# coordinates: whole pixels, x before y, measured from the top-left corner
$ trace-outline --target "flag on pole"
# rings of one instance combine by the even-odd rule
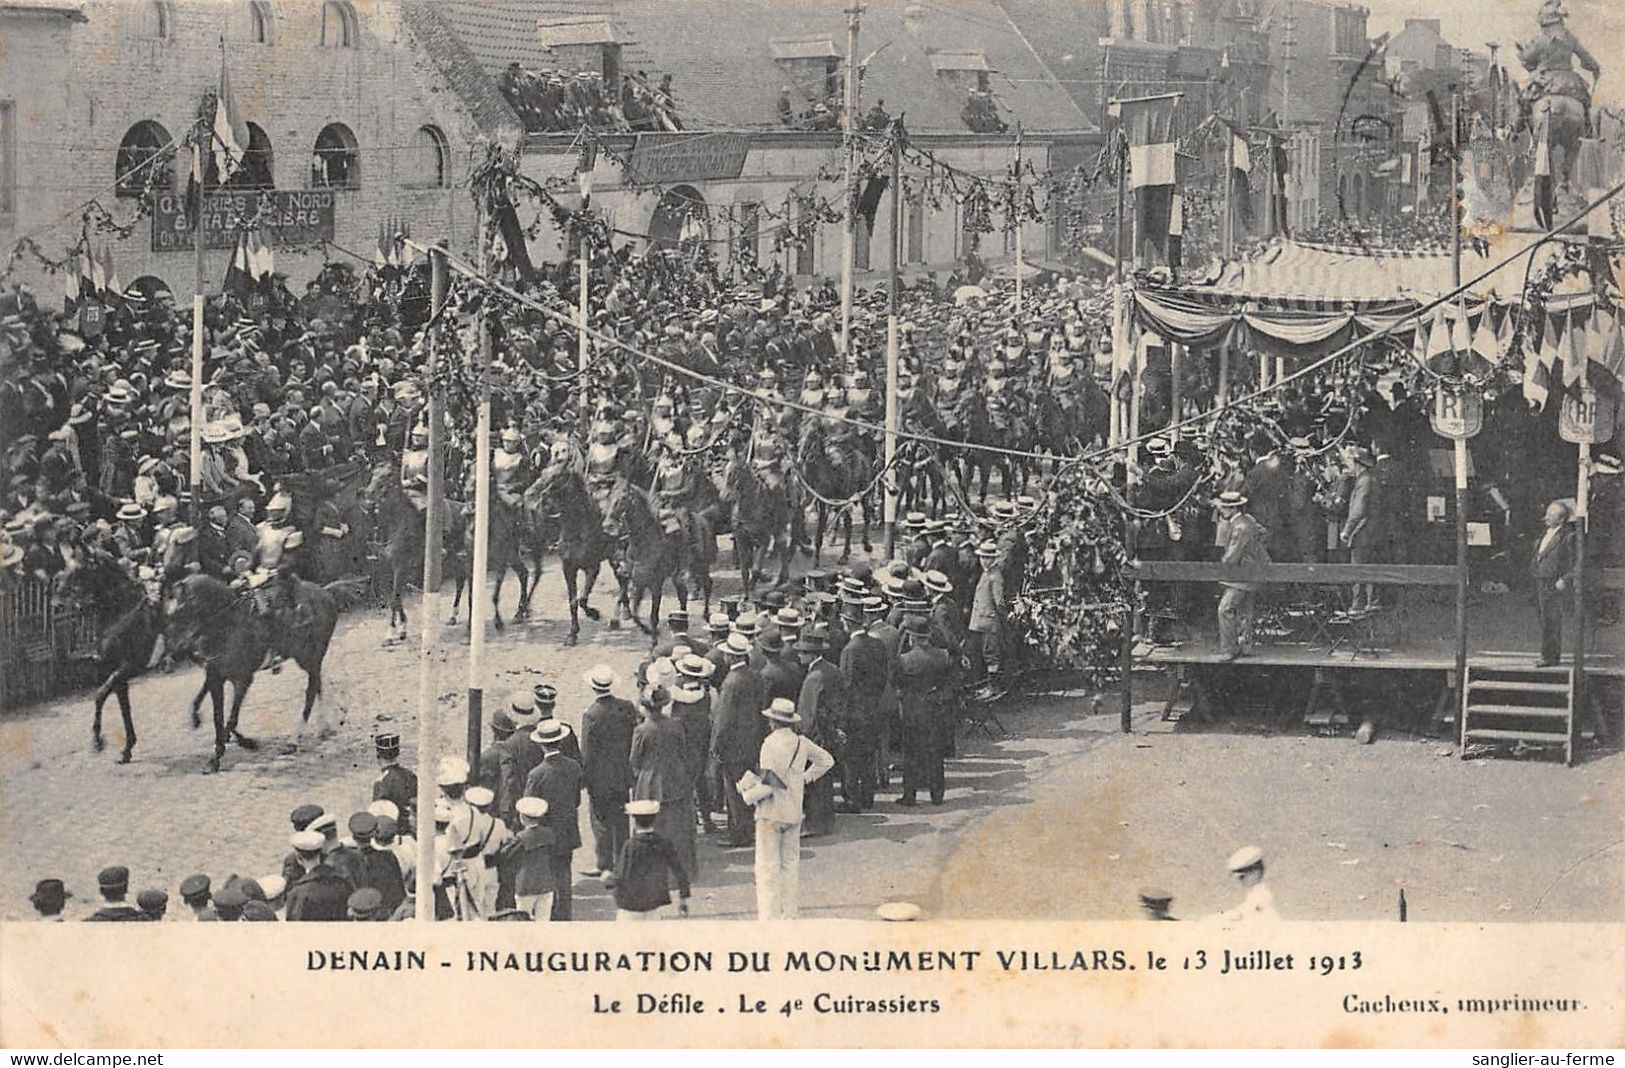
[[[1486,301],[1479,317],[1478,324],[1473,333],[1471,348],[1476,355],[1491,367],[1498,367],[1505,358],[1505,350],[1500,336],[1492,326],[1493,304]]]
[[[249,143],[249,135],[246,124],[240,117],[237,111],[225,62],[222,56],[219,88],[217,92],[212,130],[213,152],[217,183],[224,184],[242,166]]]
[[[274,253],[262,230],[256,230],[251,235],[251,242],[249,252],[249,273],[256,280],[262,280],[270,277],[275,271]]]
[[[113,262],[110,242],[104,241],[102,251],[102,271],[104,288],[109,295],[116,296],[121,295],[123,291],[123,286]]]
[[[1176,180],[1173,120],[1178,93],[1161,96],[1111,102],[1111,114],[1120,120],[1129,148],[1129,186],[1134,190],[1136,246],[1134,250],[1136,267],[1143,267],[1167,264],[1169,226]]]
[[[1453,369],[1450,328],[1442,305],[1434,309],[1424,352],[1425,365],[1438,374],[1450,373]]]
[[[1592,323],[1597,335],[1591,348],[1592,356],[1591,365],[1588,371],[1588,380],[1593,387],[1617,397],[1625,381],[1625,338],[1621,334],[1621,325],[1617,311],[1604,313],[1599,306],[1593,313]]]
[[[250,271],[248,247],[249,235],[247,230],[239,230],[232,254],[228,261],[226,273],[222,285],[223,291],[245,300],[253,288],[253,277]]]
[[[387,235],[387,228],[385,222],[379,221],[375,251],[373,257],[374,265],[380,268],[390,266],[390,258]]]
[[[1176,191],[1173,196],[1170,209],[1167,250],[1168,266],[1176,271],[1181,266],[1184,202],[1182,196]]]
[[[1585,379],[1588,350],[1588,330],[1577,327],[1575,320],[1575,313],[1571,310],[1565,317],[1564,334],[1560,350],[1563,360],[1563,385],[1571,388],[1581,384]]]
[[[1549,316],[1543,324],[1542,337],[1538,347],[1526,347],[1522,387],[1525,400],[1543,409],[1548,398],[1552,371],[1558,358],[1555,323]]]

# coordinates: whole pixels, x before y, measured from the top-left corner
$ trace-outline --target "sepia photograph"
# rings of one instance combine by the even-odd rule
[[[281,985],[342,971],[554,972],[611,971],[592,955],[661,951],[649,1015],[699,1013],[683,973],[788,973],[946,971],[973,985],[1003,974],[1157,972],[1159,937],[1202,948],[1165,954],[1215,985],[1308,971],[1327,982],[1309,1018],[1393,1012],[1409,959],[1448,971],[1419,985],[1465,1014],[1551,1020],[1498,1046],[1566,1045],[1562,1012],[1617,1045],[1625,991],[1604,947],[1625,915],[1625,437],[1618,428],[1625,368],[1625,8],[1610,0],[0,0],[0,941],[0,1021],[16,1012],[48,960],[142,970],[262,962]],[[1098,1044],[1109,1032],[932,1032],[971,1002],[934,992],[815,1012],[906,1015],[917,1044]],[[1500,990],[1459,985],[1500,939],[1581,954],[1566,986],[1521,956]],[[398,923],[234,935],[190,922]],[[58,1045],[128,1044],[60,1009]],[[84,921],[166,924],[132,940],[45,928]],[[598,925],[587,932],[448,927],[496,922]],[[1218,1020],[1215,1044],[1281,1044]],[[608,996],[582,989],[560,1011],[607,1014]],[[1066,923],[1126,933],[1065,940]]]

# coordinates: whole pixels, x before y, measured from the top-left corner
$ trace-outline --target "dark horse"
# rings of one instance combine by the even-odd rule
[[[836,436],[829,433],[828,420],[810,417],[804,424],[797,452],[800,477],[815,502],[816,524],[813,546],[814,566],[820,563],[825,533],[833,513],[837,523],[844,528],[845,539],[840,561],[850,558],[852,537],[852,510],[855,504],[862,514],[861,543],[866,552],[873,550],[870,540],[872,483],[877,473],[872,444],[854,434]]]
[[[532,593],[541,576],[543,548],[536,533],[541,527],[521,510],[495,499],[493,495],[487,557],[488,567],[496,576],[491,595],[493,624],[499,632],[506,626],[500,611],[500,597],[508,572],[512,570],[519,582],[519,600],[513,618],[517,621],[529,618]],[[456,623],[463,592],[472,572],[472,553],[476,535],[474,514],[469,512],[462,539],[470,558],[457,572],[453,603],[449,623]],[[534,565],[534,577],[525,564],[524,556],[528,550]]]
[[[760,564],[776,553],[780,561],[777,583],[781,585],[788,580],[793,546],[791,534],[791,511],[786,487],[769,487],[744,456],[737,453],[727,463],[722,476],[721,500],[731,508],[733,539],[736,559],[740,568],[744,595],[747,600],[751,598]]]
[[[614,544],[604,533],[601,513],[580,472],[569,458],[551,462],[523,494],[524,505],[535,529],[545,529],[547,524],[557,523],[560,565],[567,593],[571,624],[567,644],[575,645],[579,637],[581,612],[596,622],[601,614],[587,603],[603,562],[610,557]]]
[[[648,492],[624,478],[619,478],[610,494],[603,527],[604,533],[614,540],[626,539],[625,556],[618,574],[621,590],[617,605],[617,619],[624,608],[639,628],[651,636],[658,632],[663,588],[668,580],[672,583],[682,609],[688,607],[688,588],[685,578],[685,556],[690,567],[696,563],[697,547],[685,545],[684,534],[668,534]],[[646,594],[651,597],[649,623],[645,624],[637,613]],[[703,585],[709,587],[709,573],[704,571]]]
[[[94,696],[93,743],[98,752],[103,749],[102,718],[104,705],[109,695],[117,695],[124,729],[124,740],[119,763],[130,763],[136,740],[129,695],[129,681],[147,671],[163,627],[156,580],[140,581],[130,576],[113,558],[101,553],[90,565],[72,561],[59,581],[56,595],[59,604],[72,604],[91,612],[103,625],[96,661],[101,682]]]
[[[376,513],[379,529],[384,532],[383,558],[390,572],[389,633],[386,645],[404,640],[407,618],[403,605],[403,590],[414,580],[421,581],[424,547],[424,514],[418,510],[400,484],[396,465],[386,462],[375,467],[363,498]],[[462,513],[461,506],[448,501],[443,524],[443,568],[461,581],[466,577],[466,560],[463,553],[463,523],[451,521]]]
[[[194,729],[200,724],[199,711],[205,693],[212,699],[215,733],[214,752],[206,770],[218,772],[228,737],[247,750],[258,744],[238,731],[240,709],[252,680],[272,649],[298,663],[307,675],[306,693],[295,743],[296,747],[322,688],[321,671],[342,602],[358,593],[362,580],[340,580],[320,586],[296,579],[292,598],[291,621],[259,612],[252,596],[208,575],[196,574],[182,579],[170,589],[165,607],[167,632],[174,649],[190,653],[205,668],[205,681],[190,705]],[[224,707],[224,685],[229,680],[234,688],[228,719]]]

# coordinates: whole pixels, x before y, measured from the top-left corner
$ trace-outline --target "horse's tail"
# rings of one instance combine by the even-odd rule
[[[351,606],[363,598],[370,588],[370,580],[360,577],[347,577],[327,583],[319,588],[332,597],[337,608],[342,610]]]

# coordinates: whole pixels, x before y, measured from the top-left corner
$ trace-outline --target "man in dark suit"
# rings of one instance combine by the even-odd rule
[[[843,747],[838,744],[839,725],[845,717],[846,693],[840,669],[826,657],[829,643],[827,624],[818,623],[805,630],[795,646],[806,667],[806,674],[795,706],[802,721],[796,726],[799,732],[837,756],[837,772],[845,774],[840,765]],[[806,786],[803,831],[809,837],[833,832],[835,818],[833,788],[835,776],[830,775]]]
[[[125,866],[114,866],[102,870],[98,875],[98,886],[104,905],[86,919],[92,922],[142,922],[146,919],[139,909],[131,905],[125,900],[128,892],[129,872]]]
[[[1531,558],[1531,570],[1541,626],[1541,653],[1536,665],[1542,667],[1556,665],[1562,658],[1563,616],[1570,600],[1576,561],[1576,538],[1568,505],[1561,500],[1548,503],[1544,517],[1545,531],[1537,543]]]
[[[475,783],[491,790],[494,798],[491,812],[512,828],[518,826],[514,806],[522,794],[524,779],[517,774],[510,742],[517,725],[506,710],[498,708],[491,716],[492,743],[481,751]]]
[[[729,822],[728,845],[733,848],[751,844],[754,839],[754,813],[739,794],[737,783],[746,772],[755,769],[764,732],[762,709],[768,706],[766,687],[759,673],[749,667],[747,660],[751,642],[742,635],[732,634],[723,647],[728,663],[727,673],[723,678],[714,701],[710,761],[720,773],[725,790],[724,800]]]
[[[1358,446],[1349,450],[1347,461],[1351,480],[1346,517],[1340,532],[1340,543],[1349,549],[1350,564],[1376,563],[1383,538],[1384,515],[1382,509],[1380,484],[1374,474],[1375,458],[1369,449]],[[1350,612],[1376,608],[1375,586],[1371,583],[1356,583],[1351,600]]]
[[[544,750],[544,760],[530,773],[525,790],[526,796],[538,797],[549,803],[544,822],[556,835],[552,858],[555,881],[552,917],[554,921],[572,920],[573,853],[581,844],[578,809],[583,783],[581,766],[565,753],[565,741],[572,734],[566,725],[556,720],[542,720],[533,734]]]
[[[881,733],[884,723],[883,704],[891,684],[890,671],[892,658],[884,641],[868,630],[860,629],[858,620],[854,619],[854,632],[842,652],[839,665],[847,700],[841,726],[846,735],[846,745],[840,769],[845,811],[862,812],[873,807],[877,783]],[[860,598],[856,603],[858,618],[864,613]],[[878,613],[873,617],[877,626],[885,625]]]
[[[798,698],[805,675],[802,665],[786,655],[784,637],[776,630],[758,637],[757,644],[766,656],[765,664],[761,671],[761,676],[767,691],[768,699],[783,697],[793,701]]]
[[[385,915],[392,914],[404,899],[405,889],[400,864],[394,853],[388,850],[374,848],[373,842],[378,820],[369,811],[352,814],[347,825],[355,846],[345,848],[346,861],[342,869],[357,890],[368,886],[380,894]]]
[[[389,800],[396,805],[401,833],[407,835],[414,833],[413,818],[416,812],[417,792],[417,779],[415,773],[400,764],[400,735],[393,727],[381,725],[375,735],[375,751],[381,770],[372,788],[372,800]]]
[[[589,803],[589,815],[595,846],[593,875],[613,872],[619,852],[629,833],[624,809],[633,780],[630,753],[638,716],[632,703],[611,693],[616,674],[606,665],[599,664],[588,673],[586,678],[595,698],[584,714],[581,723],[582,772]]]
[[[324,837],[321,832],[307,829],[293,834],[289,839],[302,873],[287,889],[285,917],[287,921],[343,921],[348,919],[348,901],[355,888],[338,870],[327,863],[323,855]]]
[[[905,620],[904,651],[896,662],[897,682],[902,708],[905,767],[903,792],[898,801],[902,806],[915,806],[917,790],[924,786],[933,804],[943,804],[945,792],[944,762],[951,719],[947,704],[953,669],[947,652],[931,643],[929,619],[914,614]]]

